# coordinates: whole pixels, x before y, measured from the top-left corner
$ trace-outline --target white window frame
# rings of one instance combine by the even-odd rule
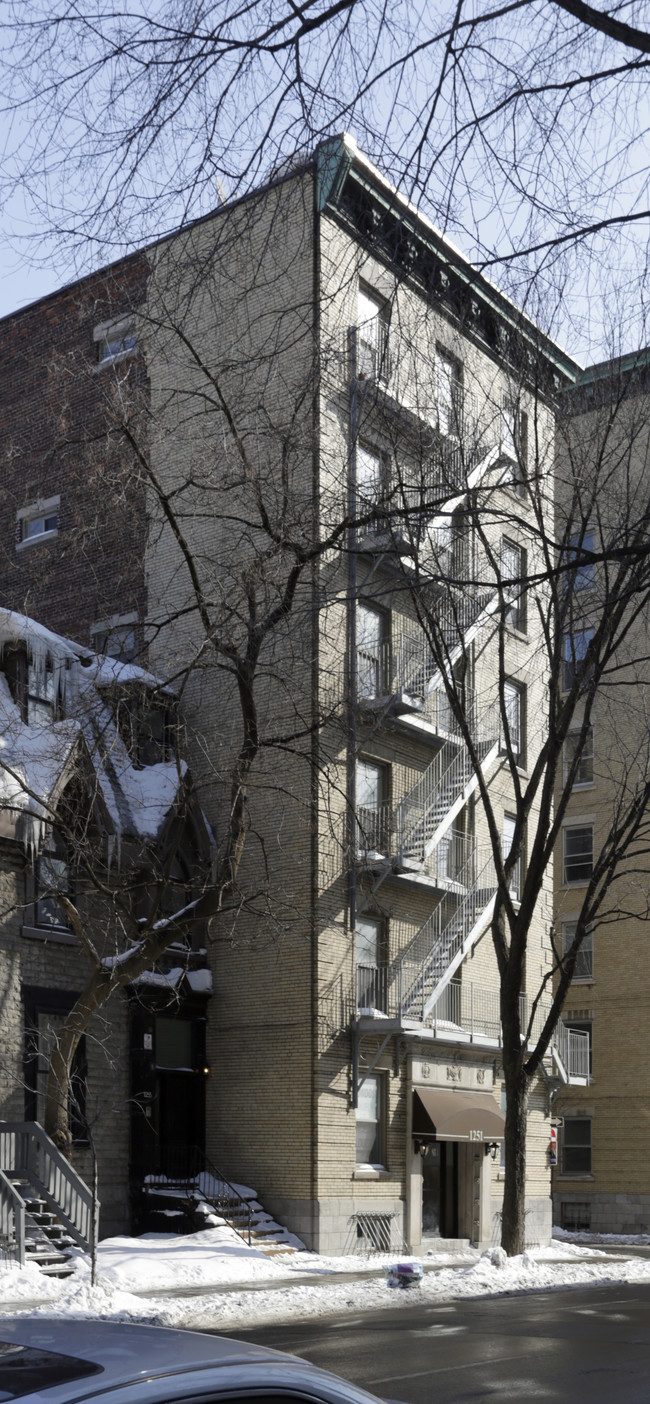
[[[518,543],[503,536],[501,544],[501,581],[504,592],[510,581],[515,580],[523,581],[526,573],[526,555],[525,548]],[[520,583],[519,592],[514,600],[509,604],[505,616],[506,625],[520,633],[526,633],[526,594],[524,586]],[[516,567],[513,565],[517,557]],[[510,563],[507,556],[511,557]]]
[[[435,385],[438,429],[443,436],[458,439],[462,431],[462,407],[463,385],[461,366],[457,359],[438,346],[435,353]]]
[[[576,964],[572,983],[593,983],[594,979],[593,968],[593,929],[588,929],[585,935],[580,949],[577,955]],[[562,937],[562,955],[566,955],[574,937],[577,920],[562,921],[561,933]]]
[[[571,790],[580,790],[594,787],[595,782],[593,775],[594,749],[594,727],[589,726],[583,751],[579,763],[577,774],[579,776],[581,767],[587,762],[591,761],[591,778],[583,780],[576,778]],[[581,728],[577,727],[568,733],[563,746],[563,784],[567,783],[568,774],[572,763],[571,758],[567,753],[567,744],[573,736],[579,736]]]
[[[357,358],[356,375],[362,378],[386,382],[389,378],[389,319],[387,313],[386,301],[379,293],[360,283],[357,296]]]
[[[592,877],[594,862],[594,821],[586,819],[581,820],[576,818],[565,824],[562,829],[562,873],[563,885],[568,887],[579,886],[586,886]],[[567,835],[580,830],[591,832],[591,861],[589,874],[585,876],[569,878],[567,874]],[[586,848],[582,851],[585,855],[590,851]],[[573,862],[581,855],[574,855]],[[587,860],[583,859],[583,867]]]
[[[376,1096],[377,1116],[372,1123],[358,1115],[362,1109],[358,1105],[355,1114],[355,1134],[359,1125],[375,1124],[377,1128],[376,1134],[377,1146],[381,1159],[373,1161],[361,1161],[357,1158],[358,1154],[358,1141],[355,1147],[355,1157],[357,1169],[379,1171],[386,1170],[387,1152],[386,1080],[385,1074],[380,1073],[372,1073],[365,1077],[359,1091],[359,1096],[362,1096],[364,1088],[371,1084],[376,1087]]]
[[[103,657],[110,658],[120,661],[115,653],[106,652],[98,646],[105,634],[109,640],[112,633],[117,638],[120,630],[132,629],[134,636],[134,659],[126,661],[135,661],[137,650],[137,640],[136,633],[139,617],[136,610],[125,614],[117,614],[103,620],[96,621],[91,627],[91,642],[93,651]]]
[[[47,499],[40,499],[17,512],[16,516],[17,530],[17,538],[16,547],[17,551],[21,551],[30,546],[35,545],[47,540],[51,540],[59,535],[59,522],[60,494]],[[25,534],[27,526],[31,523],[56,517],[56,525],[30,536]]]
[[[524,738],[525,716],[525,687],[509,679],[505,679],[503,693],[503,706],[506,717],[510,747],[517,767],[522,767],[524,763],[525,751]],[[501,751],[507,755],[507,743],[503,727],[503,722],[501,722]]]
[[[593,589],[595,585],[595,563],[572,564],[574,558],[579,556],[582,551],[593,553],[595,548],[595,534],[593,529],[583,531],[572,534],[569,549],[569,588],[575,593]]]
[[[137,319],[135,312],[118,316],[96,326],[93,331],[93,341],[97,348],[97,360],[93,370],[99,371],[108,366],[113,366],[137,355],[138,345]],[[100,350],[102,342],[108,346],[112,343],[120,348],[113,352],[102,356]],[[123,344],[128,340],[132,341],[130,345]]]
[[[502,828],[502,856],[504,861],[508,857],[512,844],[516,822],[516,816],[504,813]],[[510,875],[510,886],[509,891],[511,898],[515,901],[520,901],[521,893],[522,863],[520,855]]]

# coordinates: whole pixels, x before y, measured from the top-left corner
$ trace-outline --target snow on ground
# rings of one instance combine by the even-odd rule
[[[399,1254],[329,1258],[303,1251],[273,1259],[248,1246],[226,1224],[191,1235],[148,1234],[138,1239],[118,1238],[104,1240],[99,1247],[99,1285],[90,1285],[90,1263],[85,1255],[78,1253],[74,1276],[64,1280],[45,1278],[33,1265],[21,1270],[5,1263],[0,1270],[0,1308],[36,1315],[55,1315],[144,1322],[181,1327],[233,1329],[263,1323],[366,1311],[409,1304],[414,1297],[432,1304],[466,1298],[588,1285],[650,1281],[650,1259],[619,1259],[565,1240],[509,1260],[498,1246],[480,1255],[473,1249],[457,1255],[448,1252],[424,1256],[425,1274],[421,1285],[405,1290],[390,1290],[383,1269],[399,1260]],[[381,1271],[352,1281],[349,1274]],[[165,1289],[165,1295],[146,1296],[147,1290]],[[182,1296],[188,1288],[197,1294]]]
[[[650,1244],[650,1234],[628,1234],[600,1233],[588,1231],[572,1232],[553,1226],[553,1238],[565,1244],[602,1244],[610,1246],[622,1245],[641,1246]]]

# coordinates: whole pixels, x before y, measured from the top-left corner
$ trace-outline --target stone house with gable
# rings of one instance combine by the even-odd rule
[[[93,974],[85,942],[109,965],[137,938],[137,919],[162,892],[162,911],[169,892],[163,873],[166,853],[181,881],[170,885],[179,907],[200,889],[213,842],[174,744],[173,695],[145,670],[95,653],[22,615],[0,610],[0,706],[3,764],[0,773],[0,860],[2,876],[1,994],[3,1021],[0,1104],[3,1123],[44,1122],[50,1056],[65,1019]],[[137,1190],[145,1174],[162,1168],[166,1144],[187,1133],[202,1138],[205,1115],[205,1010],[210,987],[201,930],[173,944],[157,964],[124,992],[117,991],[93,1018],[75,1053],[69,1107],[73,1166],[91,1183],[91,1142],[98,1154],[102,1235],[128,1230],[138,1209]],[[181,1041],[186,1024],[192,1038],[195,1069],[181,1077],[163,1051]],[[69,897],[80,917],[82,941],[64,904]],[[132,1097],[135,1078],[140,1096]]]

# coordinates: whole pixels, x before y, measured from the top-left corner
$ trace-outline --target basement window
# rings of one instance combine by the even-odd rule
[[[580,1232],[591,1231],[591,1203],[587,1201],[562,1201],[560,1210],[561,1228],[569,1232]]]

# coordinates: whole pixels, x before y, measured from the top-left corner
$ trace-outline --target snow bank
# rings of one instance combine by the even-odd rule
[[[0,1271],[0,1304],[24,1306],[29,1315],[52,1315],[124,1320],[190,1327],[216,1326],[225,1331],[243,1326],[332,1315],[410,1305],[415,1299],[432,1304],[468,1298],[575,1287],[650,1282],[650,1260],[641,1258],[622,1260],[563,1241],[509,1260],[498,1246],[480,1255],[468,1249],[460,1263],[449,1254],[435,1255],[435,1271],[425,1272],[421,1285],[402,1292],[388,1289],[384,1274],[359,1280],[336,1281],[339,1276],[370,1268],[380,1269],[396,1261],[396,1255],[328,1258],[304,1251],[271,1260],[242,1241],[227,1225],[219,1225],[191,1236],[152,1234],[139,1239],[117,1238],[102,1241],[99,1252],[100,1284],[91,1288],[89,1259],[79,1252],[74,1277],[62,1280],[46,1279],[33,1267]],[[166,1289],[164,1296],[147,1297],[147,1291]],[[297,1275],[312,1281],[294,1282]],[[191,1298],[181,1293],[195,1288]],[[230,1290],[209,1292],[220,1286]]]
[[[601,1243],[611,1246],[637,1245],[641,1246],[650,1244],[650,1233],[632,1234],[600,1233],[590,1231],[580,1232],[568,1231],[554,1225],[553,1230],[553,1239],[560,1241],[565,1245],[572,1244],[580,1245]]]
[[[248,1245],[229,1225],[217,1223],[215,1227],[188,1235],[153,1233],[138,1238],[118,1237],[104,1240],[99,1244],[98,1269],[102,1281],[116,1289],[145,1292],[149,1289],[207,1287],[281,1277],[283,1273],[276,1260],[265,1257],[258,1249]],[[87,1277],[91,1271],[87,1257],[80,1254],[76,1275]]]

